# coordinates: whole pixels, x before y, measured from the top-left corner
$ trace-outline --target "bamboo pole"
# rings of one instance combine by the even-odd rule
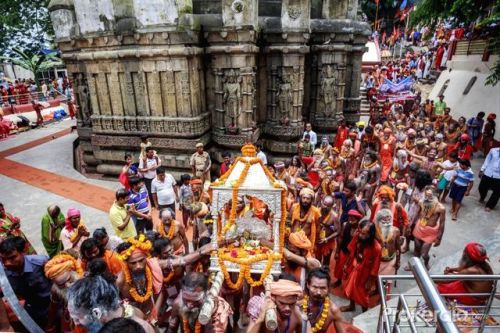
[[[207,296],[203,304],[198,317],[198,321],[203,325],[207,325],[210,321],[212,316],[215,309],[215,299],[218,295],[220,291],[224,278],[223,273],[218,271],[212,281],[212,285],[208,292]]]
[[[274,309],[269,309],[266,311],[265,318],[265,324],[267,329],[273,331],[274,331],[278,328],[278,324],[276,310]],[[265,295],[266,299],[271,297],[270,283],[274,282],[273,281],[273,277],[270,273],[266,279],[265,279],[264,283],[265,291]]]

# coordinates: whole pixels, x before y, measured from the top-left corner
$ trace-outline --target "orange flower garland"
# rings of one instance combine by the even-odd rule
[[[151,270],[147,265],[145,266],[146,288],[146,292],[144,295],[140,295],[137,290],[132,280],[130,272],[126,264],[123,268],[125,279],[128,285],[133,286],[129,291],[130,295],[136,302],[140,303],[144,303],[152,297],[153,293],[153,278]]]
[[[85,225],[84,226],[83,222],[80,222],[78,226],[75,228],[74,229],[73,235],[71,237],[70,235],[70,240],[73,244],[76,240],[78,235],[78,229],[82,226],[87,232],[87,229]]]
[[[168,233],[165,233],[164,225],[162,223],[158,229],[159,233],[162,237],[166,237],[170,240],[172,240],[174,235],[175,229],[175,223],[173,220],[170,225]]]
[[[286,219],[287,215],[286,202],[286,190],[283,186],[266,167],[260,158],[256,157],[256,151],[254,145],[248,144],[241,148],[242,156],[237,158],[226,173],[222,175],[219,179],[211,184],[213,186],[219,186],[224,185],[236,166],[239,162],[244,163],[244,167],[237,180],[231,181],[232,191],[232,203],[228,220],[222,228],[222,217],[219,215],[217,219],[217,234],[220,241],[234,224],[236,219],[236,205],[239,189],[246,178],[251,166],[255,164],[260,164],[263,170],[273,187],[282,189],[281,194],[281,213],[279,243],[279,253],[270,252],[266,254],[259,254],[250,256],[234,258],[220,250],[218,252],[218,256],[219,266],[224,276],[227,285],[232,289],[240,289],[245,279],[252,286],[260,286],[270,273],[274,260],[281,260],[283,250]],[[263,260],[267,260],[265,268],[261,275],[260,279],[254,280],[251,276],[251,267],[253,264]],[[236,263],[240,265],[240,271],[236,282],[233,282],[225,264],[225,261]]]
[[[183,333],[190,333],[190,328],[188,322],[185,318],[182,319],[183,329]],[[201,324],[197,319],[195,326],[195,333],[200,333],[201,331]]]
[[[173,278],[175,274],[176,273],[172,270],[167,276],[163,278],[163,283],[167,285],[170,283]]]

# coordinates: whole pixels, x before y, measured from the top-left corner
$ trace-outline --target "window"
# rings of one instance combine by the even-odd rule
[[[441,89],[437,95],[437,96],[444,95],[444,93],[447,88],[450,81],[449,79],[447,80],[446,80]]]
[[[473,76],[470,80],[465,89],[463,92],[463,95],[467,95],[473,86],[477,79],[477,76]]]

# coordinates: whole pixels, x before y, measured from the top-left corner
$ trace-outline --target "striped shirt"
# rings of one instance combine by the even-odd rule
[[[454,182],[456,185],[464,187],[470,185],[468,184],[474,181],[474,174],[472,170],[473,169],[464,170],[460,168],[456,170],[456,178]]]
[[[135,191],[130,190],[129,195],[130,193],[128,204],[134,204],[135,208],[135,210],[141,213],[146,214],[149,212],[149,207],[147,199],[148,199],[148,194],[147,190],[145,186],[142,186],[139,192],[140,193],[133,192]]]

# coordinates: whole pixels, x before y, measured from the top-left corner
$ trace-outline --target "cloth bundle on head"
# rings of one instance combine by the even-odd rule
[[[80,212],[78,209],[74,208],[69,208],[67,212],[65,223],[66,229],[67,229],[71,232],[74,229],[72,225],[70,219],[73,217],[77,216],[81,216]]]
[[[301,286],[297,283],[293,281],[281,279],[280,280],[270,283],[270,287],[271,295],[276,296],[283,297],[296,296],[297,298],[301,298],[303,293]]]
[[[254,323],[258,319],[261,310],[264,305],[265,301],[265,299],[264,295],[257,295],[252,297],[251,297],[249,301],[248,300],[247,311],[248,314]]]
[[[312,189],[308,187],[304,187],[304,188],[300,190],[299,195],[300,196],[311,196],[309,197],[314,198],[315,193]]]
[[[290,234],[288,239],[290,244],[295,247],[300,249],[309,250],[311,249],[312,245],[311,241],[310,241],[303,230],[299,230],[301,231],[294,232]]]
[[[355,209],[352,209],[348,211],[348,216],[354,217],[358,219],[364,218],[363,217],[363,216],[359,211]]]
[[[64,272],[69,271],[75,271],[80,275],[84,274],[79,262],[75,258],[68,254],[58,254],[51,259],[45,264],[44,268],[45,274],[48,279],[52,279]]]
[[[469,242],[465,247],[465,251],[470,259],[474,262],[477,263],[483,263],[490,258],[486,255],[486,251],[484,251],[484,254],[481,253],[484,248],[481,244],[473,242]]]
[[[394,201],[395,197],[395,193],[393,189],[390,187],[386,185],[382,185],[377,192],[377,197],[380,198],[380,196],[387,195],[391,201]]]
[[[363,121],[358,121],[356,124],[356,126],[361,127],[359,126],[364,126],[367,124]]]
[[[410,128],[407,132],[408,136],[409,135],[415,136],[416,135],[416,131],[412,128]]]

